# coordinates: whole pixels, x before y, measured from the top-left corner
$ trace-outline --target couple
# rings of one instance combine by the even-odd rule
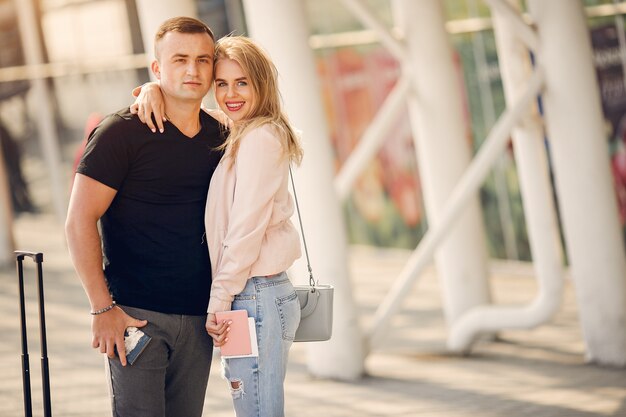
[[[245,37],[226,37],[215,43],[212,31],[201,21],[180,16],[163,22],[155,37],[155,59],[151,68],[160,84],[147,87],[162,103],[167,122],[157,121],[163,133],[154,135],[128,108],[110,115],[92,132],[73,185],[65,229],[71,258],[91,304],[93,347],[106,354],[114,416],[201,417],[214,345],[219,347],[228,340],[229,322],[217,323],[215,312],[245,309],[257,322],[258,358],[223,359],[223,364],[237,416],[284,416],[283,382],[285,377],[287,358],[300,318],[299,302],[285,271],[300,255],[299,235],[289,220],[295,207],[288,191],[289,163],[301,161],[302,149],[281,108],[275,66],[261,48]],[[126,327],[138,327],[153,338],[133,365],[127,364],[123,338]],[[223,112],[201,110],[201,100],[214,85],[216,101]]]

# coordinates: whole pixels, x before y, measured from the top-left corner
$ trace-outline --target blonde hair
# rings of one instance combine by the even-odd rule
[[[249,38],[241,36],[231,36],[222,38],[217,41],[215,49],[215,66],[221,59],[230,59],[238,63],[246,75],[254,93],[254,102],[245,119],[239,121],[230,128],[230,132],[225,142],[220,148],[224,149],[229,148],[229,154],[233,161],[236,156],[241,138],[251,130],[266,124],[270,124],[282,139],[284,155],[297,164],[301,163],[303,152],[299,138],[282,109],[280,93],[278,87],[278,71],[266,52]]]

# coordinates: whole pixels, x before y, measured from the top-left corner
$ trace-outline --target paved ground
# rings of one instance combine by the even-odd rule
[[[401,313],[394,318],[392,329],[380,348],[371,354],[366,361],[367,376],[355,383],[311,378],[306,369],[306,344],[296,344],[292,351],[286,385],[287,415],[300,417],[317,416],[341,417],[408,416],[448,417],[499,416],[563,417],[626,416],[626,371],[587,365],[584,361],[584,348],[578,325],[576,307],[571,284],[567,285],[563,306],[553,322],[534,330],[502,332],[497,341],[483,340],[476,345],[470,358],[444,354],[445,331],[442,318],[439,289],[433,271],[429,271],[414,288]],[[60,226],[48,215],[24,215],[16,223],[16,237],[20,248],[45,252],[45,265],[49,353],[51,372],[53,412],[55,416],[101,417],[110,415],[101,357],[90,348],[90,321],[86,299],[69,263]],[[14,269],[0,270],[0,417],[15,417],[23,415],[22,406],[17,290]],[[374,310],[407,258],[407,252],[352,248],[350,259],[356,298],[364,325],[369,324]],[[496,301],[500,303],[522,303],[532,298],[536,287],[525,265],[495,265],[493,282]],[[216,359],[207,394],[204,416],[233,416],[225,382],[219,377],[219,363]],[[35,287],[29,284],[29,318],[32,329],[30,339],[35,415],[41,415],[38,337],[36,324]],[[34,276],[34,268],[28,267],[26,271]]]

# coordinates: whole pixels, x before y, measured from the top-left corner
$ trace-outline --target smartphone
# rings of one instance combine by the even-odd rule
[[[136,327],[128,327],[125,332],[124,338],[126,357],[128,364],[133,365],[140,355],[144,350],[152,338],[141,330]]]

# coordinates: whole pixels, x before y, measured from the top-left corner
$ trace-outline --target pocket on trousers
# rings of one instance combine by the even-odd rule
[[[300,306],[296,292],[294,291],[290,294],[276,299],[276,304],[278,311],[282,332],[282,339],[289,341],[293,341],[295,337],[295,333],[297,329],[300,319]]]

